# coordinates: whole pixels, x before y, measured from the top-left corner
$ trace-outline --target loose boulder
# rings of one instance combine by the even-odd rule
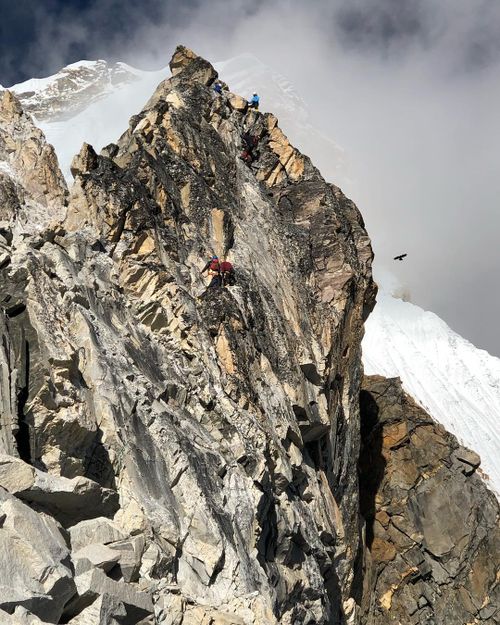
[[[0,603],[0,608],[12,615],[17,607],[21,607],[38,617],[49,622],[57,623],[65,604],[76,592],[69,556],[69,551],[62,529],[54,519],[45,514],[36,512],[4,490],[0,488],[0,516],[2,520],[0,530]],[[26,614],[20,612],[17,616],[24,619],[23,623],[30,623]]]
[[[17,458],[3,454],[0,457],[0,486],[17,497],[53,515],[63,526],[68,527],[82,520],[102,516],[112,516],[118,508],[118,494],[114,491],[102,487],[95,482],[84,477],[78,477],[70,479],[45,473],[37,469]]]
[[[72,526],[69,530],[71,541],[72,550],[76,552],[89,545],[97,543],[106,544],[124,540],[127,536],[119,527],[116,523],[109,519],[104,517],[99,517],[82,521]]]

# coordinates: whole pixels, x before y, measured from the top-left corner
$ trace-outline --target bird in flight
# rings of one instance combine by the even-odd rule
[[[405,253],[400,255],[399,255],[395,257],[394,256],[394,260],[398,260],[401,261],[407,256],[407,253]]]

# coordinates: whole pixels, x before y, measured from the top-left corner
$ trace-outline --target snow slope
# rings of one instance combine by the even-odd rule
[[[171,74],[168,68],[152,72],[140,71],[121,63],[111,65],[103,61],[84,61],[66,67],[55,75],[44,79],[36,79],[24,82],[11,88],[18,96],[23,104],[30,110],[49,141],[56,150],[62,171],[68,182],[72,179],[70,172],[70,164],[74,155],[79,152],[83,142],[90,143],[98,153],[106,145],[115,141],[127,128],[130,117],[141,110],[159,83]],[[47,115],[47,102],[52,109],[52,114]]]
[[[477,451],[482,456],[482,468],[489,476],[492,487],[500,493],[500,360],[477,348],[455,333],[435,315],[391,296],[392,289],[380,293],[377,306],[367,322],[363,347],[366,373],[401,377],[406,390],[465,445]],[[171,74],[167,68],[152,72],[144,72],[119,63],[109,64],[104,61],[84,61],[64,68],[54,76],[23,83],[12,88],[34,114],[49,140],[55,146],[64,175],[70,180],[69,165],[84,141],[93,145],[97,151],[120,136],[127,129],[129,118],[142,108],[158,84]],[[221,77],[233,92],[249,97],[255,89],[261,96],[261,108],[277,114],[281,126],[295,145],[310,156],[326,177],[341,185],[345,182],[347,174],[345,154],[333,141],[316,131],[310,120],[306,105],[287,79],[251,55],[242,55],[215,65]]]
[[[365,327],[366,333],[363,342],[363,357],[366,374],[379,374],[389,377],[400,377],[406,390],[436,419],[440,422],[466,446],[478,452],[482,459],[482,470],[488,475],[490,487],[500,494],[500,360],[479,349],[453,331],[449,326],[436,315],[410,303],[397,299],[382,291],[378,298],[378,302]]]

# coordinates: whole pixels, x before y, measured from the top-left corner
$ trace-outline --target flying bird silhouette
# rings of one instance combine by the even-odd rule
[[[394,260],[398,260],[401,261],[407,256],[407,253],[405,253],[400,255],[399,255],[395,257],[394,256]]]

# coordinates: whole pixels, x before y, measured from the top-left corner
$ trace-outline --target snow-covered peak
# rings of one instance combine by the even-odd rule
[[[425,311],[419,307],[391,296],[387,291],[387,285],[379,295],[377,304],[366,324],[366,332],[363,342],[363,358],[366,373],[401,378],[405,390],[417,400],[434,418],[440,422],[466,446],[479,453],[482,459],[482,469],[486,475],[491,488],[500,494],[500,360],[473,345],[456,333],[434,313]]]
[[[24,108],[30,112],[40,121],[46,121],[68,119],[85,109],[93,102],[103,97],[122,85],[133,82],[138,78],[136,70],[122,63],[109,63],[103,60],[95,61],[81,61],[68,65],[55,74],[49,77],[31,79],[15,85],[11,89],[22,103]]]
[[[70,165],[74,155],[78,153],[84,141],[91,144],[97,152],[104,146],[117,140],[127,128],[130,117],[141,110],[159,83],[170,75],[170,70],[166,68],[152,72],[138,70],[123,63],[110,64],[104,61],[83,61],[69,65],[53,76],[43,79],[35,79],[21,83],[12,88],[24,106],[32,113],[51,144],[55,147],[63,174],[67,180],[71,180]]]

